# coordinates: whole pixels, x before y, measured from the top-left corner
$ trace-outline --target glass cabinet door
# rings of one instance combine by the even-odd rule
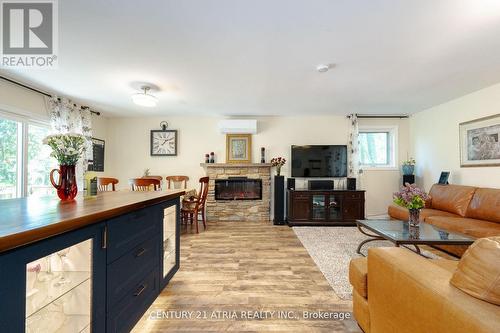
[[[326,215],[326,195],[323,195],[319,194],[317,195],[313,195],[312,198],[312,218],[315,219],[325,219]]]
[[[166,278],[169,272],[176,266],[176,262],[177,234],[177,205],[173,205],[162,210],[164,214],[163,219],[163,254],[162,252],[163,260],[162,262],[163,266],[163,278]]]
[[[54,332],[90,332],[92,319],[91,297],[92,293],[92,259],[93,239],[88,239],[79,243],[62,249],[26,264],[26,276],[25,331],[30,333],[41,332],[47,333]]]
[[[329,220],[336,220],[341,219],[342,215],[341,198],[336,195],[330,195],[329,198]]]

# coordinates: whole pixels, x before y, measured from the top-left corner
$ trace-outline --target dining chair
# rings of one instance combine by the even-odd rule
[[[199,179],[200,189],[197,196],[191,196],[188,198],[184,198],[182,202],[181,215],[181,220],[187,224],[189,218],[191,225],[194,221],[196,225],[196,232],[199,233],[198,219],[200,213],[203,224],[205,230],[206,229],[205,206],[206,201],[208,192],[209,177],[203,177]]]
[[[97,179],[98,191],[102,192],[106,192],[109,191],[109,185],[111,185],[111,191],[116,191],[115,185],[119,183],[119,180],[115,178],[105,177],[98,177]]]
[[[189,180],[189,176],[178,175],[176,176],[169,176],[165,177],[167,185],[167,189],[172,189],[170,188],[177,189],[187,189],[187,181]],[[170,186],[173,185],[173,187]]]
[[[140,178],[143,179],[155,179],[159,181],[160,182],[158,187],[159,191],[161,189],[161,185],[163,178],[164,177],[160,176],[151,175],[149,176],[144,176]]]
[[[151,178],[132,178],[134,179],[129,179],[129,183],[131,186],[131,190],[134,191],[151,191],[152,188],[156,191],[160,189],[160,180]]]

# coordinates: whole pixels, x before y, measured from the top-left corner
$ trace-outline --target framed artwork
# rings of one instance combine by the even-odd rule
[[[446,171],[442,171],[439,178],[438,184],[448,184],[448,180],[449,178],[450,172]]]
[[[460,131],[460,145],[461,167],[500,166],[500,114],[499,114],[462,123],[459,125]]]
[[[177,156],[177,146],[178,142],[177,135],[177,130],[172,130],[163,129],[159,130],[151,130],[150,139],[150,156]]]
[[[102,172],[104,171],[104,163],[105,145],[105,141],[97,138],[92,138],[93,152],[93,159],[92,163],[93,167],[92,166],[93,171]]]
[[[251,134],[226,134],[226,163],[251,163]]]

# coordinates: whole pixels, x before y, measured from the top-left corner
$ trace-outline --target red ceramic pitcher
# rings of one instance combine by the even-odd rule
[[[50,180],[53,186],[56,188],[58,197],[63,201],[69,201],[73,200],[76,196],[78,191],[77,186],[75,170],[75,165],[60,165],[59,169],[53,169],[50,173]],[[59,173],[59,178],[57,184],[54,180],[53,175],[54,171]]]

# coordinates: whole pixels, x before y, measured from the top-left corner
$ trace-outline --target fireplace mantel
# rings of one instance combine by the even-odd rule
[[[273,164],[269,163],[200,163],[201,168],[202,167],[211,168],[271,168]]]
[[[204,168],[209,179],[208,192],[206,204],[206,215],[208,221],[270,221],[270,215],[271,165],[270,163],[201,163],[200,166]],[[261,180],[261,199],[245,200],[216,200],[215,195],[215,186],[216,180],[227,180],[232,178],[245,178],[250,180],[255,179]]]

